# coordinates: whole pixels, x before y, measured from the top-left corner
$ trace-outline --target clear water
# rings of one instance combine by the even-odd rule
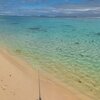
[[[38,68],[54,76],[59,79],[66,84],[69,84],[85,94],[90,96],[96,100],[100,100],[100,19],[95,19],[97,18],[91,19],[86,18],[82,19],[78,19],[56,18],[43,18],[25,17],[21,17],[1,16],[0,19],[0,45],[6,46],[10,48],[13,52],[24,57],[25,58],[32,64],[34,68]]]

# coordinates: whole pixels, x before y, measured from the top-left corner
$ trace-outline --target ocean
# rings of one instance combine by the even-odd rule
[[[92,97],[93,99],[94,100],[100,100],[100,19],[98,18],[44,18],[28,17],[20,16],[22,17],[14,16],[0,16],[0,47],[4,46],[8,48],[14,53],[19,56],[23,57],[25,59],[32,65],[34,69],[38,69],[42,71],[52,75],[56,78],[58,79],[65,84],[72,86],[77,89],[81,92]]]

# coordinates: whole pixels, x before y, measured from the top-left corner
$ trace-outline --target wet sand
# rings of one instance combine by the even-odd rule
[[[38,71],[32,69],[31,65],[27,64],[27,62],[25,62],[11,54],[7,51],[8,50],[3,49],[1,50],[0,51],[0,100],[39,100],[39,80],[40,78],[40,93],[42,100],[93,100],[86,96],[84,95],[70,87],[66,87],[66,88],[57,82],[53,80],[49,77],[45,75],[40,72],[39,73],[39,78],[38,76]]]

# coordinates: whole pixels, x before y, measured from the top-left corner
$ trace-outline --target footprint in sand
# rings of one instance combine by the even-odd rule
[[[1,86],[0,86],[3,91],[5,91],[7,87],[7,84],[2,84]],[[3,80],[0,80],[2,83],[3,83]]]
[[[1,88],[4,92],[6,89],[6,87],[5,86],[1,86]]]
[[[9,74],[9,77],[12,77],[12,74]]]
[[[3,82],[3,80],[0,81]]]

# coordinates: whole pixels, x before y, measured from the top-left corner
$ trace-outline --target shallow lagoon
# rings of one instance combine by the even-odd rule
[[[78,89],[82,92],[90,96],[95,100],[99,100],[100,98],[100,94],[99,96],[100,90],[100,19],[92,18],[91,19],[87,18],[68,18],[40,18],[28,17],[0,16],[0,45],[3,46],[1,45],[8,47],[12,51],[18,55],[23,57],[32,64],[34,68],[38,68],[43,71],[51,74],[66,84],[68,84]]]

